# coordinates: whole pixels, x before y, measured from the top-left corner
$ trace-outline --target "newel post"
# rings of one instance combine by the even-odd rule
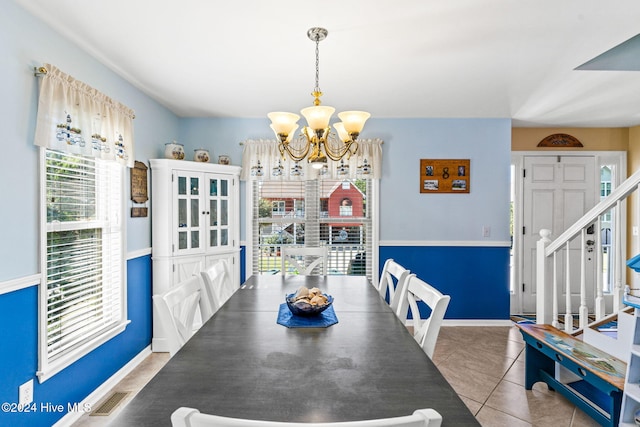
[[[552,302],[554,297],[552,294],[552,282],[550,278],[552,274],[552,269],[550,267],[549,261],[545,254],[546,248],[550,242],[551,230],[545,229],[541,229],[539,233],[541,238],[537,241],[536,250],[536,323],[541,324],[552,324]]]

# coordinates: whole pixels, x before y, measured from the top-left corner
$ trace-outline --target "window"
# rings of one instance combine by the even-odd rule
[[[372,179],[335,180],[330,179],[304,181],[250,181],[253,187],[252,198],[254,213],[252,259],[253,273],[276,274],[280,272],[281,266],[280,251],[283,246],[296,245],[314,246],[326,245],[329,249],[328,274],[344,274],[365,275],[372,279],[372,213],[370,207],[372,203]],[[275,211],[276,203],[283,208]],[[273,206],[271,210],[262,207]]]
[[[122,331],[126,324],[125,266],[123,253],[124,235],[123,167],[115,162],[43,149],[42,171],[42,249],[40,299],[39,379],[41,383]]]
[[[352,203],[351,199],[347,198],[343,198],[340,202],[339,211],[339,215],[342,216],[353,216]]]
[[[614,225],[612,213],[616,208],[612,208],[600,216],[600,223],[602,262],[603,292],[610,292],[613,290],[614,276],[612,251],[613,253],[612,240],[612,232]],[[611,194],[612,190],[613,169],[614,165],[600,165],[600,199],[601,201]]]
[[[275,214],[281,214],[285,213],[285,201],[273,201],[272,204],[272,212]]]

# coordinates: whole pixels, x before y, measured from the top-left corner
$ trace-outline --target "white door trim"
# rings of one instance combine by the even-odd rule
[[[604,164],[614,164],[617,170],[613,177],[616,186],[620,185],[627,177],[627,151],[564,151],[536,150],[534,151],[512,151],[511,162],[514,168],[513,181],[514,190],[513,247],[512,272],[511,270],[512,289],[510,301],[510,313],[521,313],[523,305],[521,284],[523,283],[523,258],[522,235],[523,213],[522,208],[524,196],[523,191],[524,180],[523,175],[524,157],[531,156],[547,156],[551,157],[562,156],[594,156],[597,170]],[[626,210],[622,210],[620,224],[624,227],[622,231],[622,245],[623,253],[626,248]],[[599,195],[599,184],[595,188]],[[600,174],[596,173],[598,181]]]

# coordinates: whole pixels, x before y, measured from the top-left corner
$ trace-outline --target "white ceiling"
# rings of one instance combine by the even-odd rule
[[[514,126],[621,127],[640,125],[640,71],[574,70],[579,66],[640,33],[640,0],[561,0],[326,0],[313,2],[301,0],[84,0],[13,0],[69,38],[128,81],[182,117],[265,117],[268,111],[297,111],[312,104],[311,92],[315,82],[315,45],[306,36],[307,29],[318,25],[329,30],[328,38],[320,43],[320,87],[324,93],[323,104],[335,106],[338,111],[350,109],[368,110],[375,118],[477,118],[512,117]],[[637,50],[619,54],[616,68],[628,57],[638,58]],[[600,68],[609,68],[606,60]]]

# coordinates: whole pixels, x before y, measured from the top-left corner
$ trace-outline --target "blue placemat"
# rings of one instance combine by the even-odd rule
[[[306,317],[296,316],[292,314],[286,303],[282,303],[279,307],[277,322],[279,324],[291,328],[325,328],[338,323],[338,320],[332,305],[316,316],[310,317]]]

